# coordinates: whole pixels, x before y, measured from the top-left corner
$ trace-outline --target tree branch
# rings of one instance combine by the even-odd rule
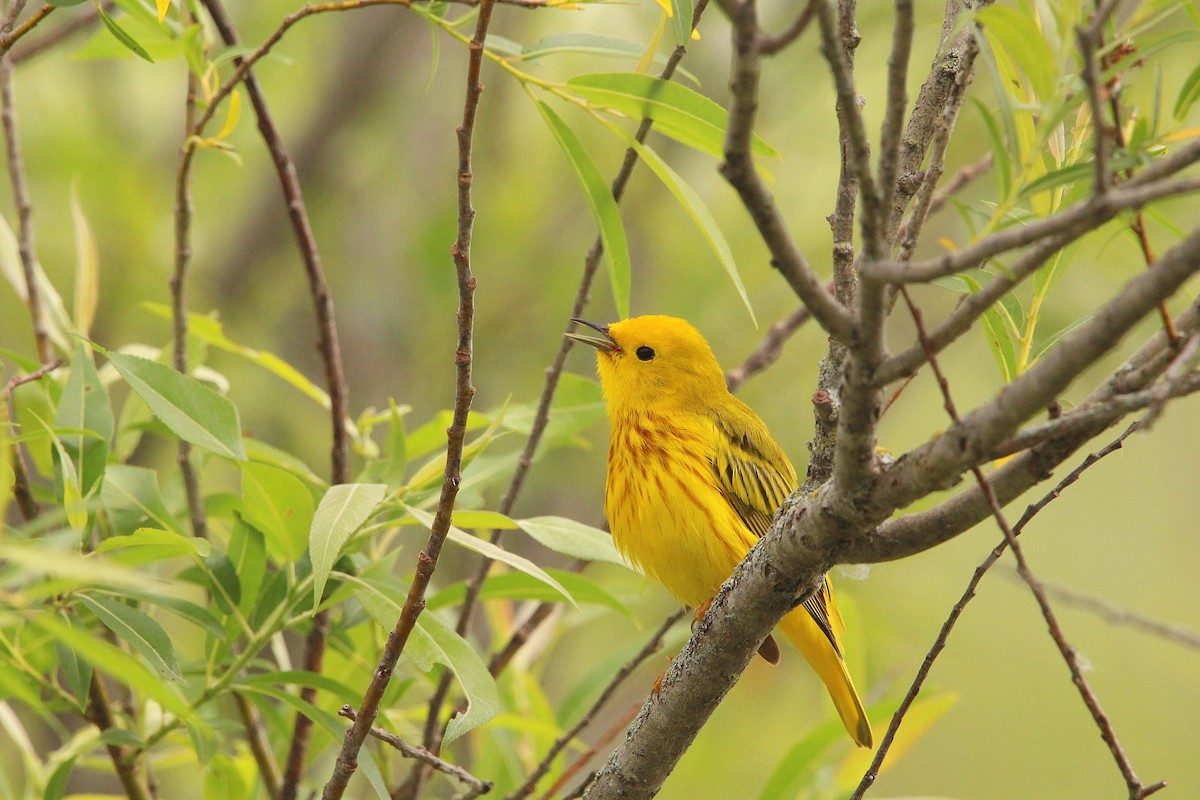
[[[461,479],[462,458],[468,414],[475,392],[472,381],[474,304],[476,280],[471,271],[470,252],[475,214],[472,204],[472,146],[478,106],[483,89],[480,78],[485,42],[496,0],[482,0],[474,36],[470,42],[462,123],[456,130],[458,145],[458,233],[451,250],[458,287],[458,341],[454,359],[456,367],[455,401],[452,422],[447,434],[446,466],[438,505],[425,549],[419,554],[417,567],[407,598],[362,701],[354,724],[347,732],[332,775],[323,792],[323,800],[341,798],[357,764],[357,756],[378,713],[378,706],[396,663],[425,604],[424,596],[450,527],[450,520]]]

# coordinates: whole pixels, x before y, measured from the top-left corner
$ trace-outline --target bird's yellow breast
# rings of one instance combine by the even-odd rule
[[[659,581],[684,604],[696,606],[710,599],[755,541],[720,487],[714,465],[716,427],[702,417],[670,417],[643,412],[635,417],[615,417],[610,442],[606,488],[606,512],[617,548],[636,568]]]

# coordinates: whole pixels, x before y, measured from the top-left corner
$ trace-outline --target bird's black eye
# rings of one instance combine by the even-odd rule
[[[636,350],[636,354],[639,359],[643,361],[647,361],[652,360],[655,356],[655,351],[648,346],[643,345]]]

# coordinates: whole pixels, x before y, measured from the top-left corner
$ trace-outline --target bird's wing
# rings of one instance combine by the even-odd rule
[[[765,534],[775,513],[786,497],[797,485],[796,474],[782,449],[770,436],[765,426],[753,411],[735,398],[731,398],[734,403],[721,410],[714,420],[717,429],[716,444],[711,460],[721,489],[749,529],[759,538]]]
[[[734,403],[716,416],[717,442],[712,464],[723,492],[744,523],[759,538],[765,535],[777,510],[797,484],[796,474],[785,453],[770,436],[764,424],[753,411],[735,398]],[[839,655],[841,651],[839,634],[843,624],[827,578],[819,590],[803,602],[805,608]]]

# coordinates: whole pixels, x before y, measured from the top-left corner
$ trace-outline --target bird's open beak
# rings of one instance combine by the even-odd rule
[[[620,350],[619,345],[610,337],[607,326],[572,317],[571,321],[591,328],[599,332],[602,336],[569,332],[565,333],[566,337],[592,346],[602,352],[610,354]]]

